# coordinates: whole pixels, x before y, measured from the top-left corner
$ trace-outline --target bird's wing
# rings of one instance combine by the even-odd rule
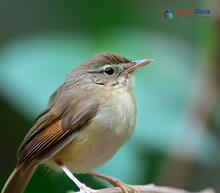
[[[54,98],[47,109],[39,116],[31,130],[27,134],[19,149],[17,156],[18,159],[17,164],[20,165],[24,163],[29,163],[33,161],[37,162],[41,160],[49,158],[55,154],[66,145],[71,142],[80,130],[95,116],[98,109],[98,105],[97,101],[94,96],[85,92],[74,92],[60,95]]]

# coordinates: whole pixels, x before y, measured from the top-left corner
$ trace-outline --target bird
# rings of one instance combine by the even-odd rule
[[[97,191],[82,183],[75,177],[74,173],[83,173],[92,175],[108,181],[114,186],[120,187],[123,192],[137,192],[135,188],[116,179],[105,175],[94,172],[93,169],[103,164],[111,158],[123,144],[125,144],[131,136],[135,127],[136,117],[136,108],[135,99],[133,94],[134,80],[134,75],[137,68],[144,66],[154,61],[148,58],[141,60],[131,60],[119,55],[109,52],[102,52],[95,55],[69,72],[65,79],[64,83],[57,88],[54,93],[50,96],[48,104],[44,111],[37,117],[31,129],[28,131],[21,144],[17,154],[17,162],[15,168],[9,177],[3,188],[2,193],[22,193],[35,170],[39,165],[43,164],[56,171],[64,172],[78,187],[81,193],[91,193]]]

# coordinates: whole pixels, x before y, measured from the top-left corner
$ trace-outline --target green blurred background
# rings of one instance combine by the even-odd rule
[[[103,1],[99,0],[88,1],[84,0],[80,1],[70,0],[59,1],[42,0],[36,1],[20,0],[0,0],[0,107],[1,111],[0,144],[1,153],[0,160],[0,190],[5,182],[16,163],[15,154],[25,134],[31,127],[36,116],[45,108],[50,94],[63,82],[65,75],[71,69],[98,52],[103,51],[111,51],[125,56],[132,59],[138,59],[149,57],[156,59],[153,64],[137,72],[135,92],[138,111],[136,127],[134,134],[129,142],[107,163],[96,170],[108,175],[114,176],[128,183],[135,184],[144,184],[151,183],[188,189],[194,191],[209,187],[213,188],[218,192],[220,188],[220,107],[219,99],[220,79],[220,7],[219,2],[204,0],[138,0],[134,1],[122,0]],[[27,188],[25,193],[59,193],[68,191],[76,188],[65,175],[58,175],[41,166],[34,175]],[[192,9],[201,8],[212,10],[210,17],[176,18],[175,9]],[[94,188],[99,188],[107,186],[104,182],[86,175],[76,175],[84,182]],[[165,19],[162,14],[168,9],[174,13],[174,19]]]

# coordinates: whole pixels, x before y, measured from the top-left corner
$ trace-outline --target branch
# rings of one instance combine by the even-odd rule
[[[151,184],[147,185],[137,185],[133,186],[136,187],[139,192],[140,193],[193,193],[184,190],[173,188],[168,187],[156,186],[154,184]],[[95,193],[122,193],[121,189],[117,187],[110,187],[112,188],[108,188],[97,190],[97,192]],[[202,191],[196,193],[215,193],[215,191],[214,190],[209,188]],[[70,191],[70,192],[67,193],[75,193]],[[78,191],[77,193],[79,193]]]

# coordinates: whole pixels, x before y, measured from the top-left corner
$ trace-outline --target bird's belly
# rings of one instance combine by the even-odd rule
[[[123,135],[113,131],[109,132],[102,128],[96,128],[97,131],[85,132],[89,129],[95,129],[93,128],[86,128],[78,134],[77,138],[73,140],[73,142],[66,147],[53,157],[53,159],[61,160],[72,172],[81,173],[85,173],[102,164],[111,158],[127,139],[129,135],[123,134]]]
[[[114,147],[110,142],[109,144],[109,139],[106,138],[101,140],[96,140],[96,142],[89,140],[78,147],[76,149],[74,145],[71,148],[72,157],[69,160],[68,157],[66,161],[67,166],[71,171],[76,172],[82,173],[87,172],[101,165],[111,158],[120,146],[116,144]],[[80,155],[76,157],[75,156],[75,155]]]

